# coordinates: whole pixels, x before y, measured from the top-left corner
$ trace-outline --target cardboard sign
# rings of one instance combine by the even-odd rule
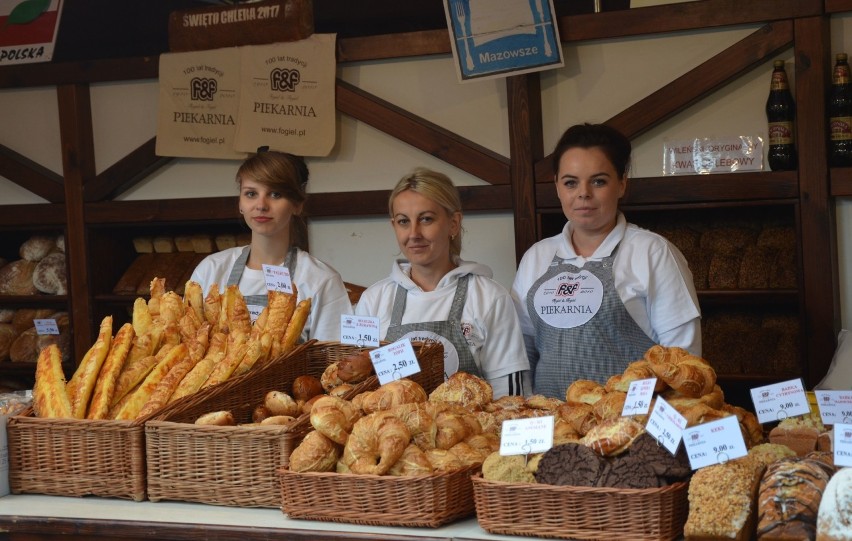
[[[29,63],[46,62],[52,60],[62,9],[62,0],[0,0],[0,66]]]
[[[742,171],[759,171],[763,169],[763,139],[757,136],[734,136],[730,137],[700,138],[688,140],[665,141],[664,146],[663,175],[727,173]]]

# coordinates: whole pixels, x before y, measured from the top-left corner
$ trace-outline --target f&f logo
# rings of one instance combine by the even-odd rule
[[[196,78],[191,79],[190,83],[191,93],[191,99],[201,101],[212,101],[217,90],[217,82],[215,79],[205,78]]]
[[[286,69],[276,68],[270,72],[270,82],[272,90],[284,92],[294,92],[300,81],[300,72],[296,69]]]
[[[574,296],[579,287],[579,283],[564,283],[560,284],[556,292],[556,296]]]

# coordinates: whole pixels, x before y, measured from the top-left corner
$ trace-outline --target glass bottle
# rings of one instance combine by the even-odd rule
[[[828,149],[830,166],[852,166],[852,84],[850,84],[850,70],[846,53],[837,53],[833,73],[833,78],[828,107],[829,120],[828,124],[829,134]]]
[[[783,60],[775,60],[772,74],[770,92],[766,104],[766,114],[768,122],[768,161],[772,171],[793,170],[797,169],[797,155],[795,143],[795,103],[791,94]]]

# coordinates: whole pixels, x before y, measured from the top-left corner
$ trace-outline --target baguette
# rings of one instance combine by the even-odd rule
[[[62,353],[54,343],[41,350],[37,363],[35,375],[35,383],[33,389],[33,407],[37,416],[49,418],[72,418],[71,404],[66,391],[66,385],[61,363]]]
[[[224,333],[215,333],[210,340],[210,344],[205,355],[181,381],[170,399],[170,402],[187,395],[192,394],[198,391],[206,381],[215,367],[224,357],[226,353],[227,337]]]
[[[218,384],[228,379],[242,360],[248,348],[247,335],[241,334],[229,336],[226,355],[216,365],[208,378],[201,387],[202,389],[210,386]]]
[[[147,303],[143,298],[139,297],[134,302],[132,313],[132,322],[135,334],[138,336],[144,335],[149,332],[153,324],[153,320]]]
[[[204,308],[204,300],[203,293],[200,283],[190,280],[185,283],[183,301],[184,303],[185,311],[189,311],[191,309],[197,317],[198,322],[205,321]]]
[[[131,323],[125,323],[119,330],[112,341],[110,349],[98,375],[93,395],[86,415],[86,419],[106,419],[115,389],[117,378],[127,358],[134,336],[134,331]]]
[[[197,361],[188,353],[170,369],[153,390],[150,397],[137,415],[137,417],[144,417],[153,413],[169,402],[170,398],[178,386],[180,382],[195,365]]]
[[[222,332],[219,326],[219,316],[221,309],[222,301],[219,289],[218,284],[214,283],[210,287],[204,301],[204,305],[203,310],[205,318],[211,326],[211,335],[217,332]]]
[[[160,303],[161,299],[165,293],[165,279],[160,277],[154,277],[150,282],[148,287],[149,297],[148,306],[150,315],[153,317],[157,317],[160,312]]]
[[[148,401],[159,383],[177,363],[181,362],[184,358],[188,356],[188,347],[184,344],[180,344],[171,348],[148,375],[136,391],[134,391],[126,403],[117,413],[115,418],[118,420],[132,420],[138,417],[139,413]]]
[[[312,302],[311,298],[306,298],[298,304],[294,313],[288,324],[282,343],[281,354],[286,354],[294,348],[300,338],[305,325],[310,314]]]
[[[263,364],[268,358],[271,351],[272,343],[272,337],[269,332],[265,332],[257,339],[250,340],[246,353],[240,363],[234,371],[233,375],[237,376],[249,371],[257,363]]]
[[[112,316],[107,316],[101,321],[99,335],[95,343],[87,353],[69,383],[73,389],[69,394],[69,399],[71,403],[73,417],[80,419],[85,417],[89,402],[100,370],[109,352],[112,341]]]

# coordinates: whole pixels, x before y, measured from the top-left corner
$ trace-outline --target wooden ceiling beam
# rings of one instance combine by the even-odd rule
[[[1,144],[0,147],[0,176],[43,198],[52,203],[62,203],[65,199],[62,176],[46,168]]]

